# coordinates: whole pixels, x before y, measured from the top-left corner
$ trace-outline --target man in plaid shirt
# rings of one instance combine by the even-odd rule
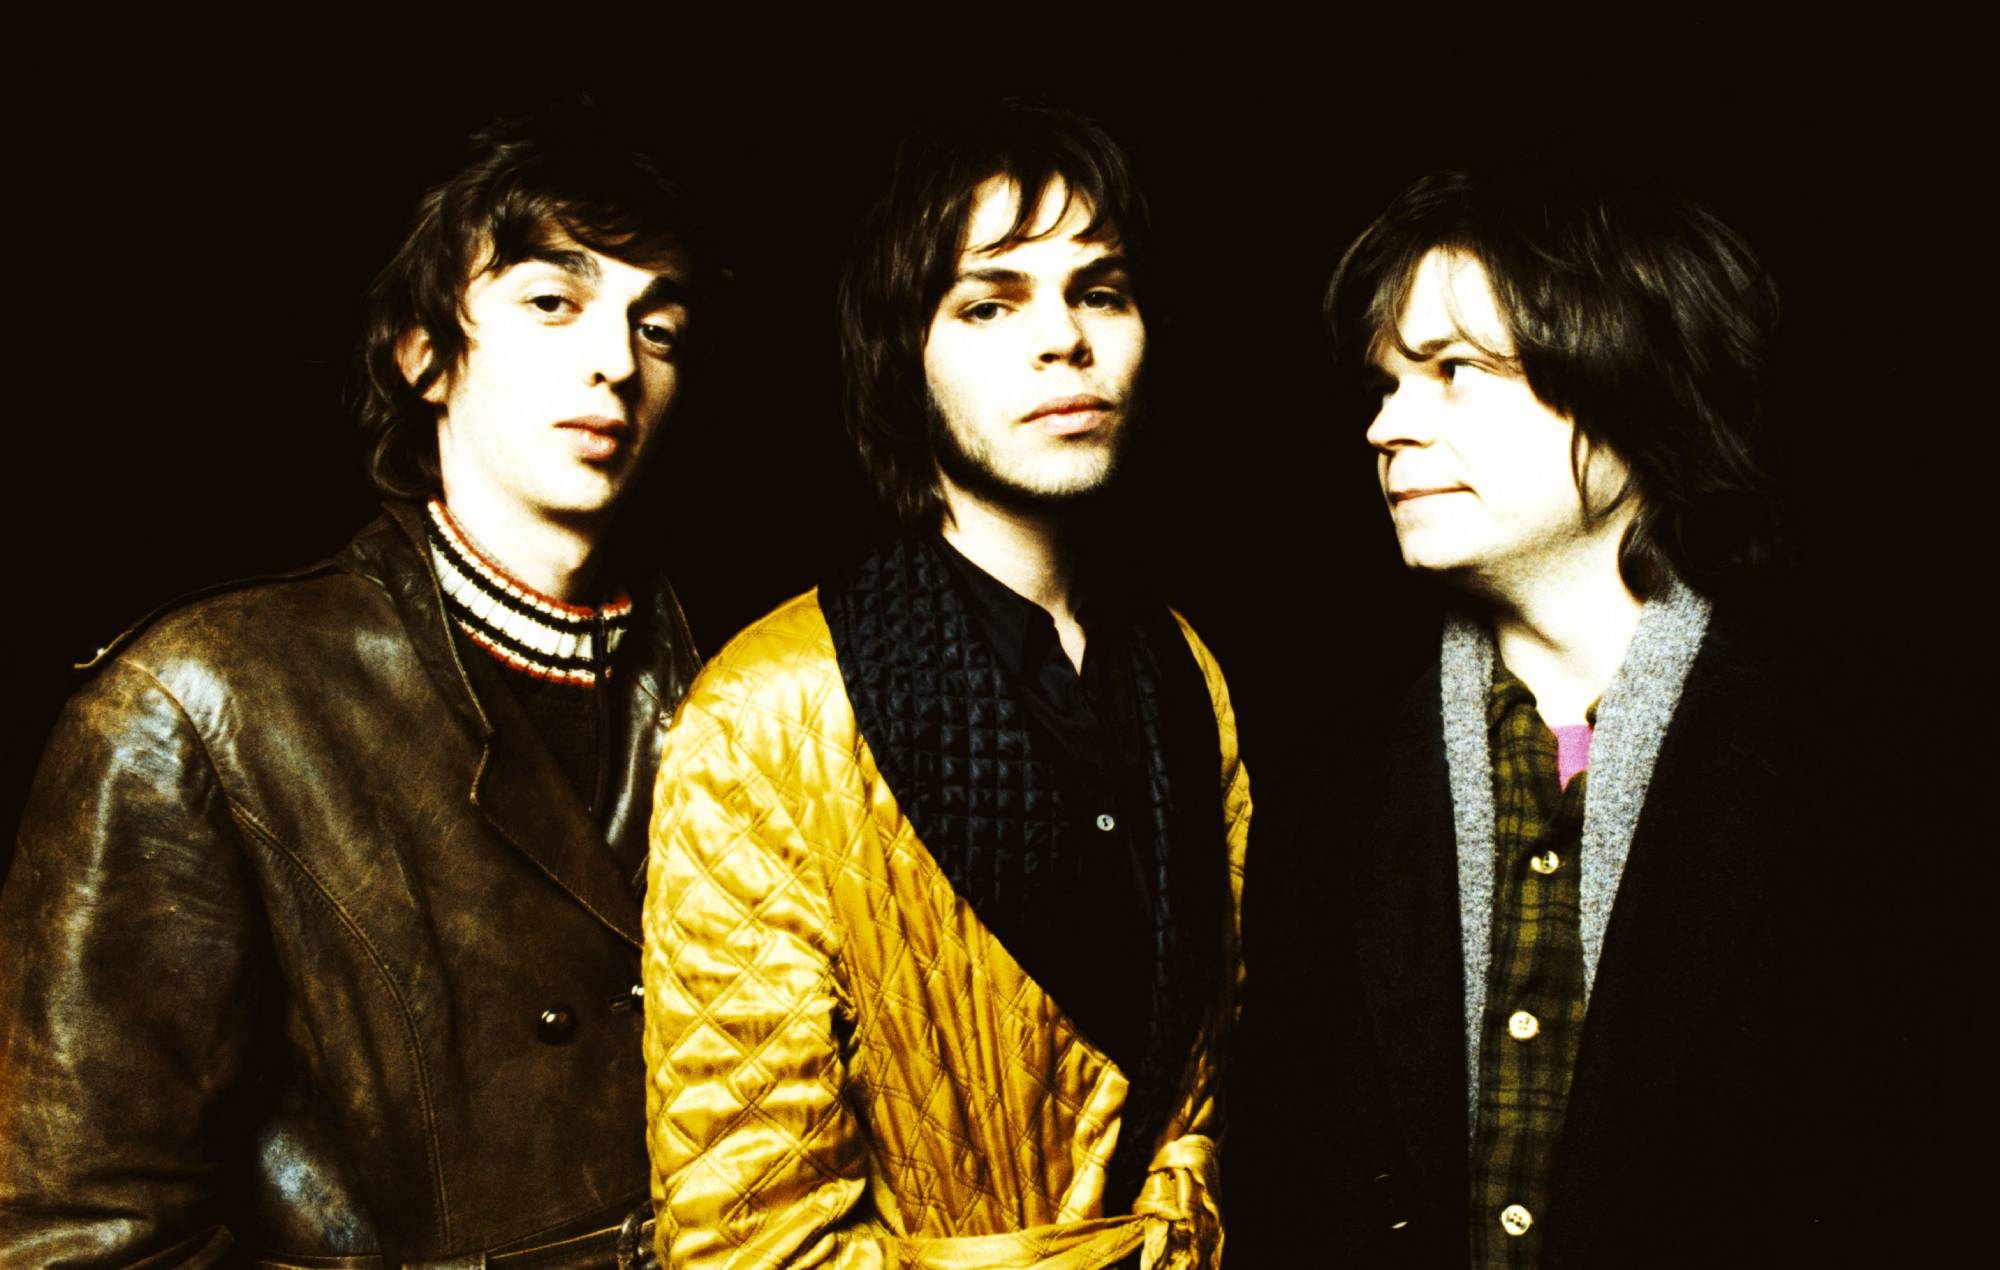
[[[1327,298],[1337,348],[1377,401],[1366,435],[1405,565],[1445,584],[1449,598],[1437,665],[1366,740],[1299,758],[1260,801],[1260,868],[1247,881],[1245,926],[1250,973],[1238,1121],[1239,1262],[1509,1266],[1785,1263],[1870,1256],[1922,1202],[1916,1159],[1932,1072],[1923,908],[1939,891],[1916,820],[1888,820],[1886,730],[1856,726],[1863,684],[1805,670],[1806,624],[1766,605],[1772,500],[1759,434],[1777,314],[1776,290],[1742,238],[1690,201],[1597,178],[1516,168],[1502,175],[1433,174],[1406,191],[1347,250]]]

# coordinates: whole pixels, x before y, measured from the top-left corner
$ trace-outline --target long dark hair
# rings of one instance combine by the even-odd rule
[[[1765,413],[1778,314],[1777,290],[1742,238],[1702,207],[1666,189],[1572,168],[1521,165],[1485,173],[1448,171],[1426,176],[1401,194],[1346,250],[1329,287],[1324,310],[1343,364],[1358,370],[1381,340],[1400,341],[1398,325],[1418,265],[1433,249],[1461,253],[1480,262],[1490,280],[1526,381],[1540,400],[1575,423],[1578,484],[1589,447],[1604,446],[1626,461],[1630,475],[1624,489],[1585,513],[1599,519],[1634,499],[1638,508],[1621,544],[1620,565],[1625,584],[1641,598],[1656,592],[1666,570],[1703,589],[1728,571],[1769,562],[1778,505],[1770,475]]]
[[[562,237],[627,263],[650,267],[677,250],[694,258],[693,292],[698,297],[717,274],[713,252],[691,200],[656,156],[615,131],[600,110],[588,102],[573,100],[535,116],[495,120],[471,135],[462,167],[419,199],[407,236],[367,291],[351,403],[364,438],[369,475],[379,491],[389,497],[425,498],[439,491],[435,409],[422,394],[459,366],[467,347],[462,303],[470,281],[527,259]],[[406,378],[397,358],[399,343],[413,330],[428,336],[431,358],[413,383]],[[696,348],[704,322],[690,322]]]
[[[1024,242],[1047,187],[1060,178],[1070,200],[1083,199],[1092,214],[1081,238],[1117,238],[1143,296],[1147,211],[1126,155],[1097,124],[1072,112],[1010,101],[967,117],[941,122],[899,148],[887,192],[864,218],[848,256],[837,296],[846,421],[871,484],[885,509],[906,527],[933,527],[942,518],[943,500],[936,475],[940,423],[931,408],[923,364],[925,341],[935,309],[955,277],[977,188],[995,176],[1009,180],[1021,193],[1013,225],[988,250]]]

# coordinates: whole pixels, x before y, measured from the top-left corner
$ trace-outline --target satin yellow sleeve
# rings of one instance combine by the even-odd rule
[[[646,903],[643,972],[646,1002],[647,1123],[658,1248],[664,1264],[680,1267],[872,1266],[882,1264],[882,1249],[839,1230],[863,1197],[867,1167],[865,1137],[842,1093],[846,1072],[835,1025],[845,1005],[836,977],[837,935],[819,862],[799,827],[801,810],[781,793],[769,763],[749,758],[727,722],[690,699],[666,738],[655,797]]]
[[[1205,679],[1217,723],[1224,832],[1231,892],[1228,955],[1228,1004],[1222,1015],[1226,1039],[1210,1045],[1209,1055],[1195,1089],[1189,1132],[1210,1145],[1194,1175],[1202,1181],[1194,1202],[1184,1204],[1192,1219],[1166,1227],[1167,1248],[1156,1255],[1151,1239],[1141,1264],[1149,1268],[1183,1264],[1213,1266],[1220,1263],[1226,1219],[1218,1204],[1225,1155],[1220,1146],[1226,1132],[1226,1109],[1221,1106],[1222,1075],[1228,1049],[1227,1036],[1233,1035],[1240,1018],[1245,982],[1241,919],[1246,857],[1253,806],[1248,772],[1241,759],[1237,727],[1230,696],[1219,663],[1184,618],[1175,613]]]
[[[1240,1014],[1244,967],[1241,951],[1241,909],[1247,847],[1253,808],[1248,771],[1241,760],[1237,726],[1227,685],[1217,660],[1184,618],[1174,612],[1204,677],[1217,723],[1221,766],[1225,844],[1228,855],[1231,892],[1230,955],[1235,974],[1234,1012]]]

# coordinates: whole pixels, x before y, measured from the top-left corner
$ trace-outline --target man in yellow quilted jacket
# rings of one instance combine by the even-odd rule
[[[645,931],[647,1106],[659,1253],[674,1266],[1214,1267],[1220,1259],[1218,1064],[1238,996],[1238,900],[1250,803],[1224,680],[1206,648],[1107,545],[1105,495],[1138,422],[1145,346],[1144,204],[1124,154],[1094,123],[1064,112],[1011,104],[908,143],[848,262],[839,301],[849,425],[871,480],[904,532],[855,566],[755,623],[719,654],[697,682],[668,734],[656,795]]]

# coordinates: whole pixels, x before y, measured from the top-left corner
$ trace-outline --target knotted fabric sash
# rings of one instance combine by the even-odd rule
[[[1139,1250],[1143,1270],[1202,1270],[1219,1265],[1223,1239],[1220,1215],[1214,1196],[1219,1148],[1209,1136],[1190,1134],[1168,1141],[1152,1159],[1146,1182],[1130,1214],[1054,1224],[994,1235],[897,1239],[893,1244],[898,1270],[1101,1270]],[[850,1236],[830,1235],[825,1247],[811,1250],[802,1260],[809,1265],[833,1261],[844,1238],[863,1235],[858,1230]],[[868,1231],[866,1238],[879,1238],[881,1231]]]

